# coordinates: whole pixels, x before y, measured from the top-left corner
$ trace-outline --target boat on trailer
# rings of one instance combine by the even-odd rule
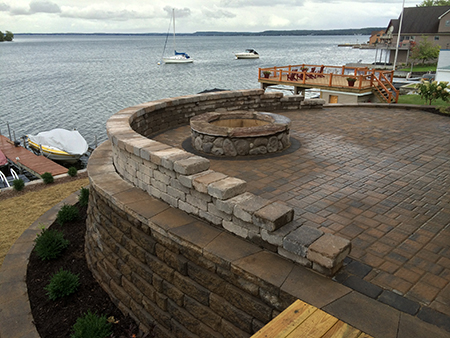
[[[27,135],[28,146],[37,154],[42,154],[52,160],[70,163],[75,163],[87,152],[89,148],[88,144],[82,135],[77,130],[69,130],[58,128],[48,131],[39,133],[36,135]]]

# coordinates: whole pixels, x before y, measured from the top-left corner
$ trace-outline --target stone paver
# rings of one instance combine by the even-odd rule
[[[218,159],[210,157],[211,169],[247,181],[247,191],[271,201],[279,201],[295,209],[295,221],[348,239],[352,242],[351,258],[373,268],[363,279],[367,281],[450,316],[449,288],[450,270],[450,118],[421,111],[398,108],[376,108],[355,106],[282,112],[292,120],[291,136],[301,144],[296,150],[273,157],[245,159]],[[189,136],[189,125],[171,130],[157,136],[156,140],[181,148],[183,143]]]

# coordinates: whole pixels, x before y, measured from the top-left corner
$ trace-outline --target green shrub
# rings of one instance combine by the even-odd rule
[[[70,167],[68,170],[68,175],[72,177],[78,176],[77,175],[77,169],[74,167]]]
[[[106,316],[98,316],[88,311],[83,317],[79,317],[75,323],[72,328],[74,332],[71,336],[71,338],[102,338],[109,337],[112,333],[112,324],[108,322]]]
[[[64,225],[67,222],[73,221],[79,219],[80,215],[79,216],[79,211],[77,207],[73,205],[63,205],[59,211],[58,212],[57,216],[57,220],[60,225]]]
[[[41,233],[37,235],[36,239],[33,241],[36,243],[34,249],[41,260],[49,260],[54,259],[60,256],[62,251],[67,248],[70,242],[64,238],[64,236],[62,232],[55,230],[42,228]]]
[[[54,300],[67,296],[75,292],[80,285],[79,280],[79,275],[76,275],[70,272],[61,268],[57,273],[52,276],[49,284],[44,288],[47,292],[49,299]]]
[[[443,101],[448,102],[450,98],[450,92],[447,90],[450,89],[448,82],[443,81],[439,82],[435,81],[421,81],[416,87],[418,94],[431,106],[432,102],[438,99],[442,99]]]
[[[41,175],[41,177],[43,180],[45,184],[49,184],[54,182],[54,179],[52,174],[48,172],[45,172],[45,173]]]
[[[87,188],[81,188],[79,198],[79,202],[80,206],[86,206],[88,205],[89,197],[89,189]]]
[[[17,179],[13,180],[13,186],[14,190],[18,191],[22,191],[25,185],[24,181],[23,180],[19,178],[20,179]]]

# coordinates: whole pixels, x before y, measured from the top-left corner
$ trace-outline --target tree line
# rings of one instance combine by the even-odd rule
[[[7,30],[4,34],[1,30],[0,33],[0,42],[7,41],[12,41],[14,37],[14,34],[12,32],[8,31]]]

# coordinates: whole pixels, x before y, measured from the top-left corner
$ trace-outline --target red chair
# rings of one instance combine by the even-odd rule
[[[322,65],[320,69],[317,73],[318,73],[317,77],[325,77],[323,74],[323,73],[325,66]]]

